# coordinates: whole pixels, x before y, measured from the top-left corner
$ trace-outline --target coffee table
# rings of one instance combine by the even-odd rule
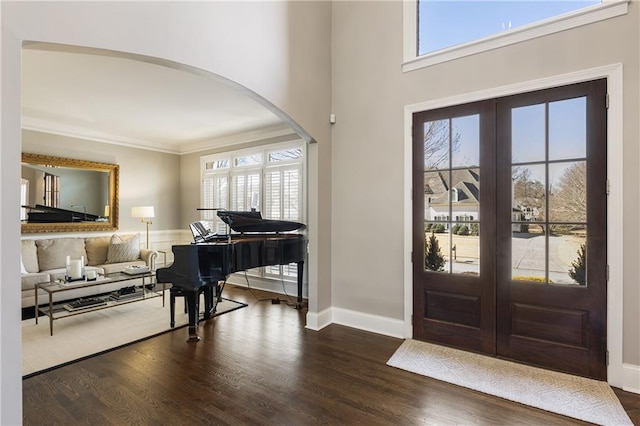
[[[35,284],[35,321],[37,325],[40,312],[48,317],[51,337],[53,334],[53,320],[60,319],[134,302],[156,297],[162,297],[162,306],[165,307],[164,292],[171,284],[155,284],[155,271],[131,275],[120,272],[104,275],[93,281],[85,281],[65,282],[61,280]],[[119,300],[112,299],[110,295],[90,296],[105,300],[103,304],[70,311],[64,307],[70,301],[58,302],[54,303],[53,298],[55,294],[82,288],[92,287],[109,283],[130,281],[142,279],[142,284],[135,284],[135,293]],[[41,308],[38,303],[39,290],[45,291],[48,295],[48,304]],[[153,288],[148,288],[151,284]]]

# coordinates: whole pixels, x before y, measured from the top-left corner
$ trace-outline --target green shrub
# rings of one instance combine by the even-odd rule
[[[432,232],[439,233],[444,233],[445,231],[445,226],[442,224],[434,224],[431,229]]]
[[[476,236],[480,235],[479,234],[479,224],[475,223],[474,223],[470,225],[470,231],[471,235]]]
[[[587,259],[586,248],[585,244],[582,244],[577,252],[578,257],[572,264],[573,267],[569,270],[569,276],[578,284],[582,286],[586,285],[586,277]]]
[[[465,225],[461,225],[463,226],[460,226],[456,233],[458,235],[469,235],[469,228]]]
[[[460,226],[459,224],[455,224],[455,226],[454,224],[451,230],[452,234],[458,234],[459,228],[460,230]]]
[[[425,269],[433,271],[444,271],[445,259],[441,252],[439,245],[439,243],[432,230],[432,233],[428,240],[425,240]]]

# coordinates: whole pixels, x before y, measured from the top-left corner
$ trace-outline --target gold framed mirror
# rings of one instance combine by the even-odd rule
[[[21,204],[21,233],[114,231],[118,228],[119,206],[118,192],[119,188],[119,165],[105,163],[26,153],[22,153]]]

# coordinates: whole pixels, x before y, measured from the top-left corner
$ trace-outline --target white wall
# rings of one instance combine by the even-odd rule
[[[330,207],[330,127],[328,120],[330,109],[330,28],[331,4],[327,2],[137,2],[2,2],[1,87],[2,91],[0,168],[0,279],[2,283],[0,294],[0,425],[21,423],[20,331],[19,288],[5,283],[18,282],[18,252],[13,249],[20,238],[18,209],[14,208],[19,203],[20,121],[20,52],[23,41],[39,41],[108,49],[160,58],[210,71],[242,84],[262,96],[265,104],[274,105],[286,113],[283,117],[300,126],[318,142],[310,150],[310,224],[310,284],[314,298],[310,309],[323,309],[330,304]]]

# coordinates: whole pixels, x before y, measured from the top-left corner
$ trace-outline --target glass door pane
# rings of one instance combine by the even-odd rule
[[[479,237],[480,215],[480,171],[479,167],[480,147],[480,121],[479,114],[471,115],[426,122],[423,129],[424,143],[424,270],[451,274],[480,275],[480,241]]]
[[[586,131],[586,97],[570,99],[515,108],[511,109],[512,187],[512,280],[550,284],[586,285],[587,190]]]

